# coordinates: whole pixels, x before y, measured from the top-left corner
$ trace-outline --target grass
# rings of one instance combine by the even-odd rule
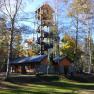
[[[44,80],[43,78],[39,78],[43,80],[42,81],[35,81],[35,78],[32,79],[29,77],[31,80],[30,82],[30,80],[26,78],[25,80],[27,79],[28,81],[24,81],[23,77],[21,80],[23,80],[23,82],[17,80],[17,78],[12,78],[13,80],[9,82],[8,81],[4,81],[0,82],[2,88],[0,90],[0,94],[80,94],[76,91],[90,89],[94,89],[94,83],[82,83],[67,79],[68,78],[64,78],[60,80],[61,79],[55,80],[57,79],[53,80],[49,80],[49,78],[48,78],[45,80],[44,81],[45,77],[44,76]]]
[[[2,89],[0,90],[0,94],[58,94],[56,93],[63,94],[73,94],[73,90],[69,89],[65,89],[64,87],[53,86],[47,85],[31,84],[27,83],[29,84],[16,84],[8,82],[3,82],[4,85],[6,85],[7,89]]]

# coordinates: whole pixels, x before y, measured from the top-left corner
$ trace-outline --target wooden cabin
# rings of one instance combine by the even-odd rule
[[[55,69],[55,71],[60,73],[63,74],[61,73],[67,74],[69,70],[69,68],[71,65],[72,61],[66,56],[56,56],[53,60],[53,65]]]
[[[22,57],[15,59],[15,60],[10,62],[11,68],[11,72],[20,73],[24,73],[24,74],[29,72],[30,73],[41,73],[39,72],[43,73],[46,73],[47,69],[48,61],[47,55],[37,55],[39,56],[27,57]]]

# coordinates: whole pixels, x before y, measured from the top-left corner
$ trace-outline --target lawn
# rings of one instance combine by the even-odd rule
[[[32,79],[32,78],[29,77],[29,79],[26,77],[22,78],[24,77],[20,77],[20,80],[16,80],[19,78],[12,78],[12,81],[4,81],[0,82],[0,94],[79,94],[79,90],[87,90],[85,89],[89,90],[89,89],[91,90],[92,89],[93,91],[94,87],[94,83],[82,83],[67,79],[68,78],[65,78],[57,80],[56,79],[52,81],[53,80],[48,80],[50,79],[45,77],[40,79],[43,79],[39,81],[39,79],[37,82],[35,78]],[[31,81],[29,80],[31,79]]]

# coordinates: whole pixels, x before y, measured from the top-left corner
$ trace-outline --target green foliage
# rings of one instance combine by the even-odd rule
[[[69,55],[69,59],[70,57],[73,61],[74,56],[74,52],[75,48],[74,50],[75,46],[75,41],[69,36],[67,35],[66,34],[62,40],[62,45],[61,49],[62,53],[67,55],[68,57]]]
[[[0,62],[5,62],[6,58],[7,58],[8,44],[9,38],[9,34],[6,29],[5,24],[5,20],[6,19],[2,18],[0,20]]]
[[[75,56],[75,48],[76,46],[75,39],[68,35],[65,35],[62,40],[62,45],[61,50],[62,54],[66,54],[71,60],[74,60]],[[80,47],[77,48],[77,53],[79,54],[78,59],[80,57],[81,53]]]

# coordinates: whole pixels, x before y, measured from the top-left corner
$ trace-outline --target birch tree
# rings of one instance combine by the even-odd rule
[[[76,22],[76,27],[75,25],[76,31],[76,43],[75,50],[76,56],[77,58],[77,49],[78,39],[79,25],[82,23],[80,22],[84,22],[84,24],[85,24],[87,28],[88,37],[90,40],[90,29],[89,28],[90,24],[87,22],[89,22],[89,18],[92,14],[93,6],[94,2],[93,4],[93,0],[73,0],[70,6],[69,15],[70,16],[74,18],[75,18]],[[91,53],[90,49],[91,51],[90,46],[90,42],[89,44],[89,48],[88,51],[89,49],[89,54],[90,58],[89,63],[88,72],[90,72],[91,58]],[[77,62],[76,58],[75,60],[75,62]]]
[[[10,27],[11,25],[10,30],[10,41],[7,43],[9,44],[8,51],[7,65],[6,79],[9,75],[9,72],[10,68],[9,63],[11,58],[12,60],[13,56],[13,44],[14,34],[15,28],[16,18],[18,15],[18,11],[19,13],[22,4],[22,0],[0,0],[0,12],[5,15],[8,21],[10,21]]]

